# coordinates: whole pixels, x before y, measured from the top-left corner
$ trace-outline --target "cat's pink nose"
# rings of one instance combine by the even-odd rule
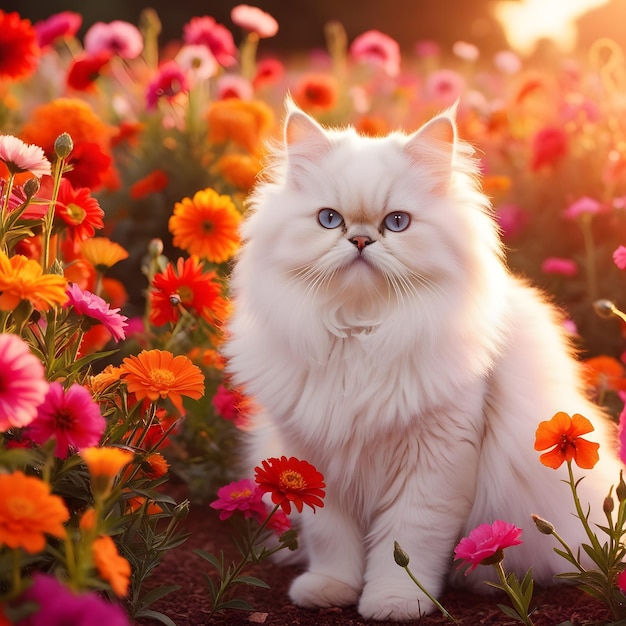
[[[356,246],[359,251],[363,250],[365,246],[370,245],[372,242],[371,238],[367,236],[353,236],[349,241]]]

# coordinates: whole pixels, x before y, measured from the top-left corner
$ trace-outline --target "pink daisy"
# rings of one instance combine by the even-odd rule
[[[34,24],[34,29],[37,35],[38,43],[41,49],[51,45],[59,38],[74,37],[82,24],[82,16],[78,13],[70,11],[64,11],[55,14],[44,20],[38,22]]]
[[[0,161],[4,162],[10,172],[14,174],[20,173],[28,171],[35,176],[39,177],[51,174],[51,165],[42,148],[32,144],[27,144],[15,136],[9,135],[0,135]]]
[[[620,245],[613,253],[612,257],[615,264],[620,270],[626,270],[626,246]]]
[[[349,53],[355,60],[381,66],[385,72],[390,76],[397,76],[400,68],[400,51],[399,44],[393,39],[387,35],[377,30],[369,30],[357,37],[350,46]]]
[[[106,423],[100,412],[99,405],[95,402],[87,389],[79,384],[74,383],[65,391],[62,385],[58,382],[51,382],[44,401],[38,408],[36,419],[30,423],[26,430],[26,435],[38,444],[43,444],[52,438],[56,439],[55,455],[59,458],[67,458],[71,452],[98,445],[106,427]]]
[[[241,4],[234,7],[231,11],[230,15],[232,22],[247,32],[256,34],[260,38],[266,38],[273,37],[278,31],[278,22],[268,13],[259,8],[245,4]]]
[[[69,299],[65,306],[73,308],[75,313],[86,316],[100,323],[109,331],[116,342],[125,339],[125,328],[127,325],[127,317],[119,313],[120,308],[110,309],[109,303],[99,296],[86,290],[82,290],[77,284],[71,283],[67,288]]]
[[[31,353],[27,344],[16,335],[9,333],[2,333],[0,337],[0,433],[12,427],[22,427],[28,425],[37,415],[37,408],[44,401],[49,385],[45,378],[44,368],[40,360]]]
[[[122,58],[131,59],[137,58],[143,50],[143,39],[139,30],[131,23],[119,20],[115,20],[109,23],[97,22],[92,25],[86,33],[84,39],[84,47],[86,52],[91,55],[96,55],[102,52],[108,52],[113,55],[117,55]]]
[[[267,515],[266,507],[262,500],[263,493],[259,487],[253,480],[247,479],[243,479],[238,481],[232,482],[218,489],[217,494],[218,498],[209,505],[212,508],[220,511],[219,516],[220,520],[227,520],[235,511],[241,511],[246,519],[253,517],[258,519],[260,515],[264,519]]]

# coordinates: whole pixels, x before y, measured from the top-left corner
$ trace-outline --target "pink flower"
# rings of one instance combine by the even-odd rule
[[[257,7],[241,4],[234,7],[231,11],[230,15],[232,22],[247,32],[256,34],[260,38],[266,38],[273,37],[278,31],[278,22],[268,13]]]
[[[503,240],[511,239],[521,232],[525,227],[528,220],[528,214],[515,204],[504,204],[497,208],[496,219],[502,232]]]
[[[273,58],[267,58],[258,61],[256,65],[256,73],[253,79],[253,85],[256,90],[262,87],[276,82],[282,78],[285,72],[284,64],[280,60]]]
[[[369,30],[357,37],[350,46],[349,53],[355,60],[381,66],[385,72],[390,76],[397,76],[400,69],[400,51],[399,44],[393,39],[387,35],[377,30]]]
[[[120,308],[110,309],[109,303],[99,296],[88,291],[84,291],[76,284],[72,283],[67,286],[67,291],[69,298],[65,306],[67,307],[71,306],[77,315],[90,318],[103,325],[111,334],[115,342],[125,339],[125,328],[127,325],[127,317],[119,313]]]
[[[191,77],[197,80],[205,80],[215,76],[219,68],[218,64],[210,49],[205,46],[197,44],[183,45],[174,59],[182,71]]]
[[[221,384],[217,388],[212,400],[213,406],[217,414],[226,420],[231,421],[239,428],[244,428],[248,424],[247,413],[246,409],[248,404],[247,399],[240,393]]]
[[[61,626],[66,623],[75,626],[90,626],[94,624],[105,624],[109,626],[130,626],[130,621],[121,606],[107,601],[95,592],[89,592],[81,594],[75,594],[64,584],[53,576],[37,572],[33,576],[31,585],[23,595],[21,599],[38,607],[36,611],[18,623],[33,626]]]
[[[578,269],[576,262],[570,259],[555,257],[548,257],[543,262],[541,268],[544,273],[561,275],[571,277],[577,275]]]
[[[86,52],[91,55],[96,55],[102,52],[107,52],[125,59],[133,59],[138,57],[143,50],[143,39],[139,30],[131,23],[119,20],[115,20],[109,23],[97,22],[90,27],[86,33],[84,39],[84,47]]]
[[[44,401],[49,385],[45,378],[45,371],[41,362],[30,350],[27,344],[16,335],[9,333],[1,333],[0,338],[0,433],[12,427],[24,427],[36,419],[38,406]]]
[[[43,403],[39,405],[36,419],[26,428],[26,435],[40,445],[52,438],[56,439],[55,455],[59,458],[67,458],[71,451],[79,451],[83,448],[98,445],[105,429],[106,423],[100,412],[99,405],[95,402],[86,388],[74,382],[66,392],[60,382],[52,382],[49,387],[48,392]]]
[[[603,206],[596,200],[586,196],[584,196],[579,199],[567,207],[565,211],[565,217],[569,219],[575,219],[579,216],[585,214],[596,214],[600,212]]]
[[[163,97],[167,100],[172,100],[181,93],[187,93],[189,88],[185,74],[175,61],[167,61],[160,66],[155,76],[149,84],[147,88],[146,96],[147,108],[150,110],[155,108],[159,99]]]
[[[622,463],[626,464],[626,391],[617,391],[620,400],[625,403],[619,416],[618,439],[619,457]]]
[[[558,127],[547,127],[538,131],[532,139],[531,170],[536,171],[545,166],[552,166],[559,162],[567,154],[568,148],[568,137],[565,131]]]
[[[424,86],[427,99],[434,101],[442,106],[448,106],[454,103],[458,99],[465,89],[465,80],[459,73],[453,70],[445,69],[440,69],[431,73],[426,80]]]
[[[51,165],[49,161],[46,157],[42,148],[32,144],[27,144],[15,136],[9,135],[0,135],[0,161],[4,162],[10,173],[15,174],[28,171],[35,176],[38,177],[51,174]]]
[[[238,481],[232,482],[218,489],[217,494],[218,498],[209,505],[213,509],[220,510],[219,519],[224,520],[228,519],[234,512],[239,511],[244,514],[244,518],[248,518],[261,516],[264,520],[267,515],[266,507],[262,500],[263,492],[253,480],[247,479],[243,479]]]
[[[494,64],[501,72],[511,75],[516,74],[522,69],[522,62],[519,56],[515,52],[508,50],[503,50],[496,53],[493,58]]]
[[[440,56],[440,47],[438,43],[432,40],[420,40],[415,44],[414,48],[414,52],[417,57],[422,59],[427,58],[434,58]]]
[[[292,526],[289,518],[281,509],[277,509],[274,513],[268,520],[267,527],[273,531],[277,536],[279,536],[291,529]],[[259,518],[259,523],[263,523],[264,519]]]
[[[480,54],[478,47],[470,43],[463,41],[458,41],[453,44],[452,51],[454,55],[463,60],[472,62],[477,60],[479,58]]]
[[[33,25],[37,36],[39,48],[44,48],[51,45],[59,38],[74,37],[82,24],[82,16],[78,13],[70,11],[64,11],[53,15],[46,19],[38,22]]]
[[[612,257],[615,264],[620,270],[626,270],[626,246],[620,245],[613,253]]]
[[[497,519],[493,524],[482,524],[470,532],[469,536],[462,539],[455,548],[455,558],[471,565],[465,574],[472,571],[480,564],[490,564],[503,559],[501,552],[506,548],[523,543],[520,538],[522,530],[514,525]]]
[[[626,570],[624,570],[618,575],[617,580],[617,585],[620,590],[624,593],[626,593]]]
[[[183,28],[183,35],[185,44],[198,44],[207,46],[211,51],[220,65],[224,67],[230,67],[236,63],[237,50],[231,33],[226,27],[221,24],[216,23],[214,18],[207,16],[193,17]]]
[[[224,74],[217,80],[217,91],[216,98],[219,100],[230,98],[236,98],[242,100],[250,100],[253,95],[253,88],[251,83],[246,78],[232,74]]]

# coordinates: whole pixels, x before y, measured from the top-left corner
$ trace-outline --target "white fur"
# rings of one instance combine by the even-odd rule
[[[441,593],[449,577],[481,590],[492,569],[482,566],[468,576],[454,575],[452,550],[460,538],[481,523],[502,519],[523,527],[523,544],[506,551],[505,566],[522,574],[532,565],[536,583],[545,584],[569,565],[552,551],[556,541],[539,533],[530,518],[533,512],[551,521],[574,547],[584,540],[563,471],[543,467],[533,446],[536,427],[559,411],[585,414],[596,428],[587,438],[600,443],[600,462],[579,485],[583,506],[591,505],[592,519],[602,521],[602,502],[620,474],[613,452],[613,433],[600,411],[585,398],[579,383],[578,369],[556,313],[541,294],[508,272],[488,202],[476,186],[476,166],[469,147],[457,138],[452,112],[443,113],[410,137],[399,132],[377,139],[358,136],[353,130],[325,130],[291,105],[285,125],[285,144],[251,198],[249,214],[243,226],[244,243],[232,277],[235,310],[225,351],[234,380],[262,407],[251,430],[246,452],[249,468],[272,456],[295,456],[313,463],[325,476],[327,491],[324,508],[303,513],[301,535],[309,570],[295,580],[289,593],[295,603],[307,607],[356,604],[364,618],[403,620],[435,609],[392,558],[394,539],[410,554],[412,571],[433,596]],[[384,217],[396,209],[410,213],[412,222],[403,233],[379,229]],[[340,212],[346,227],[325,230],[317,221],[318,210],[327,207]],[[376,240],[361,252],[348,239],[363,234]]]

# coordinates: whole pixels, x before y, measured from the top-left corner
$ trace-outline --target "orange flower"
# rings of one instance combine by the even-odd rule
[[[112,590],[119,598],[127,595],[130,581],[131,569],[130,562],[120,555],[112,538],[107,535],[103,535],[94,540],[92,547],[94,563],[99,574],[110,585]]]
[[[272,502],[280,506],[286,515],[291,514],[291,502],[300,513],[304,504],[309,505],[314,511],[316,506],[323,507],[324,487],[323,476],[314,466],[307,462],[294,457],[288,458],[283,456],[279,458],[270,458],[262,462],[262,467],[255,467],[255,480],[262,491],[271,493]]]
[[[234,98],[227,99],[213,102],[208,108],[207,115],[209,126],[209,140],[213,143],[223,143],[230,140],[250,152],[254,152],[260,146],[263,139],[268,135],[274,124],[274,117],[272,109],[266,104],[260,101],[246,101]]]
[[[101,372],[96,375],[90,377],[90,387],[93,393],[96,394],[104,392],[106,389],[120,380],[120,371],[119,367],[116,367],[109,363]]]
[[[89,508],[84,512],[80,518],[79,523],[79,528],[82,530],[89,531],[94,529],[96,525],[96,512],[94,508]]]
[[[247,192],[255,184],[257,175],[261,168],[259,161],[251,156],[246,154],[228,154],[219,159],[217,166],[221,174],[227,182]]]
[[[174,356],[171,352],[154,349],[140,352],[137,356],[132,355],[124,359],[120,367],[122,379],[126,382],[128,391],[135,394],[138,400],[146,398],[152,402],[162,398],[169,398],[177,409],[183,412],[181,395],[187,396],[198,400],[204,393],[204,377],[200,369],[196,366],[184,355]]]
[[[126,465],[132,460],[134,456],[132,452],[115,447],[108,447],[88,447],[81,450],[80,454],[88,468],[92,477],[99,477],[114,478],[121,470]]]
[[[157,514],[163,512],[163,509],[157,503],[142,496],[136,496],[129,498],[126,502],[130,513],[133,513],[140,509],[147,501],[146,514],[151,515]]]
[[[370,137],[379,137],[388,134],[389,130],[389,123],[383,116],[372,116],[364,115],[357,120],[355,127],[358,133]]]
[[[143,474],[150,480],[156,480],[166,475],[169,469],[169,465],[165,458],[159,452],[154,452],[146,456],[146,457],[141,464]]]
[[[294,100],[303,110],[311,110],[324,111],[332,109],[335,105],[337,101],[337,85],[335,79],[330,75],[316,73],[303,76],[295,87],[293,95]]]
[[[626,391],[626,379],[624,366],[617,359],[604,355],[590,358],[583,362],[583,379],[587,387],[595,390],[601,392],[608,390],[619,391]]]
[[[166,173],[160,169],[156,169],[141,179],[135,182],[131,187],[129,191],[129,194],[132,199],[139,199],[156,192],[161,191],[166,188],[169,183],[169,178]]]
[[[217,263],[226,262],[235,252],[239,244],[238,226],[242,218],[239,212],[228,195],[220,195],[210,187],[195,193],[192,199],[186,198],[175,204],[173,215],[169,218],[168,227],[173,236],[173,244],[193,255]]]
[[[0,545],[5,545],[13,549],[22,548],[30,554],[41,552],[46,546],[46,534],[61,538],[67,536],[64,524],[69,518],[69,513],[61,497],[51,494],[49,485],[36,477],[27,476],[19,470],[9,474],[0,474]]]
[[[119,262],[128,258],[129,254],[126,249],[119,244],[106,237],[95,237],[83,241],[81,245],[81,251],[83,256],[87,260],[98,270],[102,272]]]
[[[13,311],[22,300],[28,300],[39,311],[46,311],[52,306],[65,304],[69,298],[66,292],[66,279],[62,276],[51,274],[44,274],[40,264],[36,261],[19,254],[9,257],[0,250],[0,310]]]
[[[550,421],[541,422],[536,432],[535,450],[540,451],[551,449],[540,456],[541,463],[556,470],[565,461],[569,463],[574,460],[578,466],[584,469],[592,469],[599,460],[598,449],[600,444],[581,439],[582,435],[592,432],[594,428],[588,419],[579,414],[574,414],[571,418],[566,412],[557,412]]]

